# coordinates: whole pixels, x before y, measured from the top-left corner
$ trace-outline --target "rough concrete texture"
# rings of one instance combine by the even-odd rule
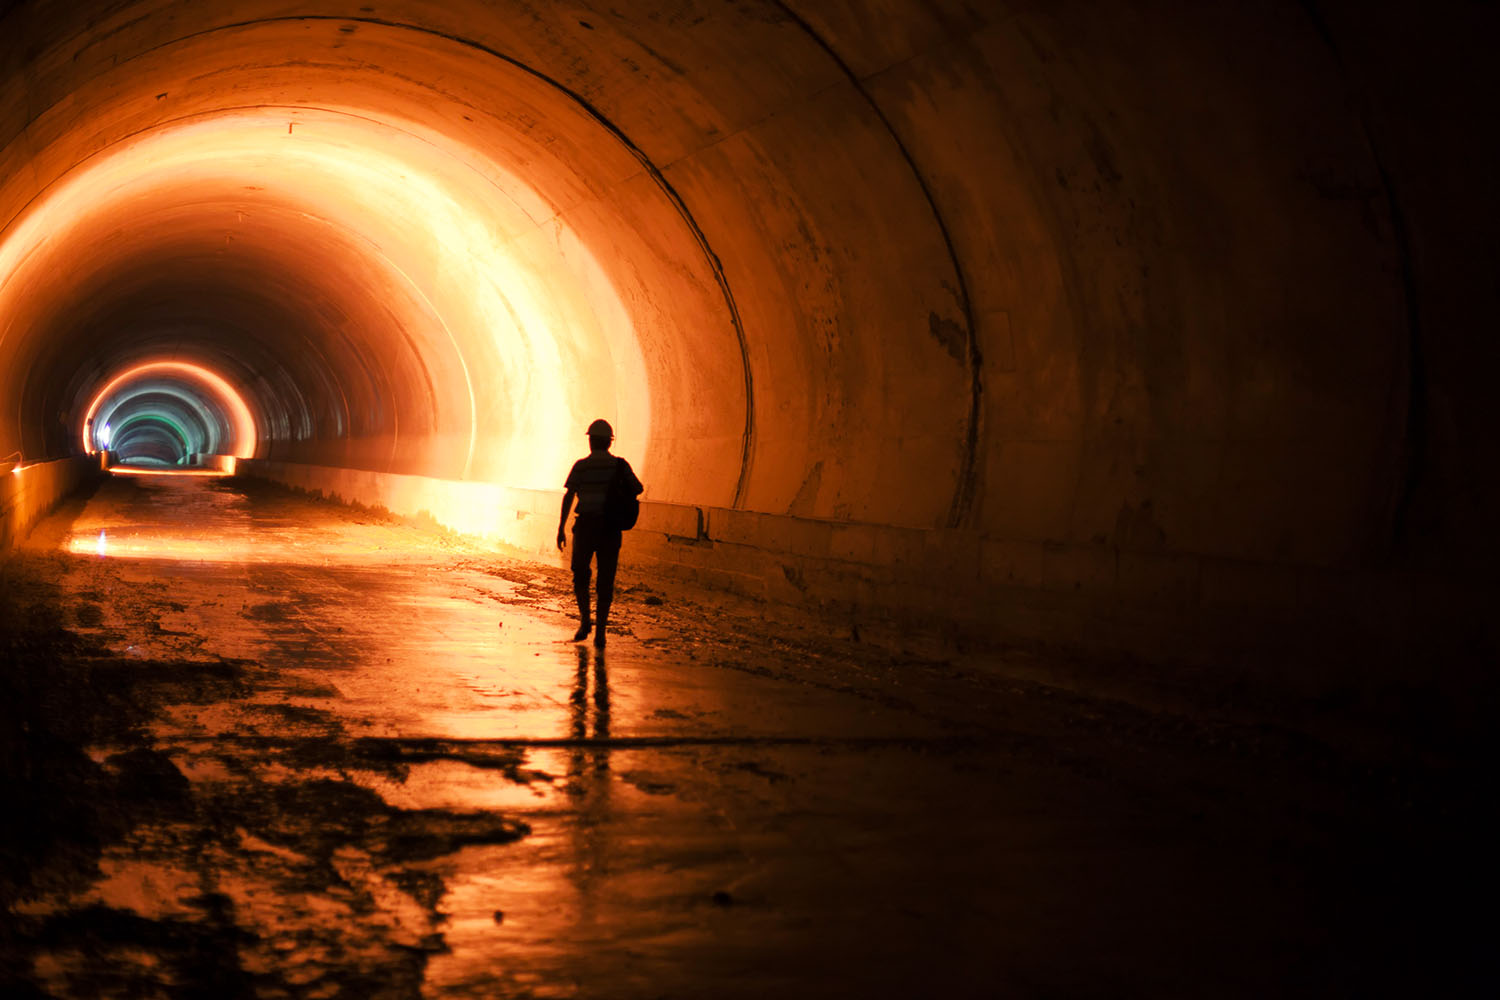
[[[0,464],[0,509],[0,553],[4,553],[19,543],[36,523],[66,497],[84,487],[90,479],[100,474],[100,460],[80,455],[74,458],[28,465],[11,462]]]
[[[0,988],[6,996],[319,997],[1186,997],[1491,996],[1484,926],[1468,918],[1487,901],[1482,766],[1411,703],[1402,726],[1357,734],[1336,704],[1255,705],[1237,691],[1100,684],[1098,665],[995,647],[963,651],[874,626],[860,636],[769,604],[715,597],[639,570],[629,541],[606,652],[571,643],[570,582],[555,569],[498,558],[481,546],[245,479],[119,476],[50,517],[0,570],[0,763],[7,808],[0,812]]]

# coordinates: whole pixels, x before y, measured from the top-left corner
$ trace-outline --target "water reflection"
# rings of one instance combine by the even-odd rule
[[[571,738],[580,742],[578,750],[594,750],[596,768],[608,770],[607,747],[581,745],[583,741],[607,741],[609,736],[609,723],[610,707],[605,650],[593,650],[593,726],[590,734],[590,714],[588,710],[590,673],[590,649],[584,644],[579,644],[576,651],[577,663],[575,682],[570,699],[571,709]]]
[[[581,643],[577,649],[577,665],[574,684],[570,699],[572,744],[567,762],[568,792],[574,803],[575,813],[570,829],[570,864],[568,876],[579,896],[579,924],[587,927],[595,920],[594,906],[602,880],[608,876],[608,829],[611,793],[609,732],[610,718],[610,700],[605,652]]]

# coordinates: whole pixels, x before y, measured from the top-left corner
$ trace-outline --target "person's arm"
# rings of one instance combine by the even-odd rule
[[[574,489],[568,487],[562,500],[560,518],[557,536],[557,546],[559,550],[564,548],[566,541],[565,525],[568,515],[573,505],[576,494]]]

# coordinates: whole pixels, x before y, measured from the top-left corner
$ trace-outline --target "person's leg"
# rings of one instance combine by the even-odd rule
[[[575,596],[579,612],[580,625],[573,641],[580,641],[588,636],[591,628],[590,601],[589,593],[591,573],[590,564],[593,558],[597,539],[587,523],[580,520],[575,522],[573,529],[573,547],[571,559]]]
[[[616,530],[604,529],[596,545],[598,571],[597,594],[597,620],[594,639],[595,645],[601,647],[605,644],[605,627],[611,606],[622,533]]]

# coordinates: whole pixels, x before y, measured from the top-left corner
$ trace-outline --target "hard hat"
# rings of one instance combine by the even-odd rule
[[[591,438],[607,438],[612,439],[614,435],[611,425],[605,419],[596,419],[589,426],[587,430],[587,436]]]

